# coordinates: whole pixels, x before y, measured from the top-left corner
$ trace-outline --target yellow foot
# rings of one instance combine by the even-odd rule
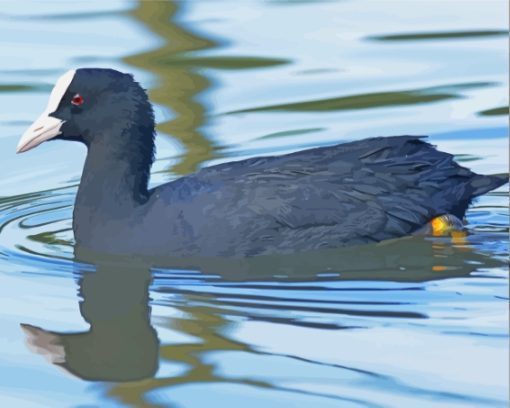
[[[462,221],[453,215],[451,214],[446,214],[437,217],[431,220],[430,223],[431,234],[434,236],[445,236],[460,237],[464,237],[466,234],[464,230]]]

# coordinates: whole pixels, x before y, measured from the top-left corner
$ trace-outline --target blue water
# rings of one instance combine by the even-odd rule
[[[215,163],[264,154],[277,154],[376,135],[425,134],[441,149],[456,155],[459,162],[479,173],[500,173],[508,170],[508,6],[505,2],[345,1],[62,2],[2,1],[0,13],[0,164],[0,406],[11,407],[201,407],[205,405],[231,407],[508,407],[508,185],[479,199],[467,213],[469,236],[462,238],[415,239],[313,257],[275,257],[259,262],[223,262],[148,269],[139,265],[93,266],[73,262],[72,208],[85,154],[83,146],[53,141],[20,156],[14,153],[20,135],[45,107],[49,91],[57,78],[68,69],[83,66],[110,67],[135,74],[156,105],[158,154],[151,181],[155,185]]]

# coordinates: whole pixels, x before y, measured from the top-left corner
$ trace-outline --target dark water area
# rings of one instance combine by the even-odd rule
[[[73,205],[85,155],[83,146],[53,141],[23,155],[14,155],[19,136],[42,111],[55,80],[68,69],[84,66],[110,67],[135,74],[154,102],[157,122],[157,158],[150,183],[156,185],[213,164],[260,155],[278,154],[379,135],[413,134],[430,136],[428,140],[474,171],[486,174],[508,172],[508,6],[506,2],[345,1],[61,2],[1,2],[0,9],[0,164],[0,407],[217,407],[508,407],[508,216],[508,185],[479,198],[467,213],[467,237],[416,237],[354,248],[248,259],[178,259],[159,264],[138,259],[104,259],[75,251],[71,224]]]

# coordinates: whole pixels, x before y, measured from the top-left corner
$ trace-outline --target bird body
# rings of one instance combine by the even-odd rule
[[[450,154],[438,151],[421,137],[413,136],[380,137],[306,150],[280,156],[260,157],[212,166],[149,190],[147,184],[154,153],[154,121],[151,106],[142,88],[128,75],[106,69],[79,69],[71,80],[55,111],[49,113],[54,128],[55,118],[62,122],[56,134],[48,138],[81,141],[87,145],[88,153],[74,209],[73,226],[77,245],[100,252],[154,256],[252,256],[340,247],[382,241],[415,233],[436,217],[447,214],[462,218],[473,199],[507,182],[507,176],[482,176],[458,165]],[[34,147],[36,122],[23,137],[18,149],[24,152],[24,146]],[[73,102],[80,102],[80,108],[73,106]]]

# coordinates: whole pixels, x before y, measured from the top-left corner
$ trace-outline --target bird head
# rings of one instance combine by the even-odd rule
[[[132,76],[112,69],[94,68],[83,68],[68,71],[58,79],[50,95],[46,109],[26,131],[22,136],[17,147],[17,153],[25,152],[49,140],[61,139],[79,141],[89,145],[97,138],[104,138],[117,133],[127,127],[133,127],[143,131],[145,127],[151,134],[154,124],[153,112],[145,92]]]

